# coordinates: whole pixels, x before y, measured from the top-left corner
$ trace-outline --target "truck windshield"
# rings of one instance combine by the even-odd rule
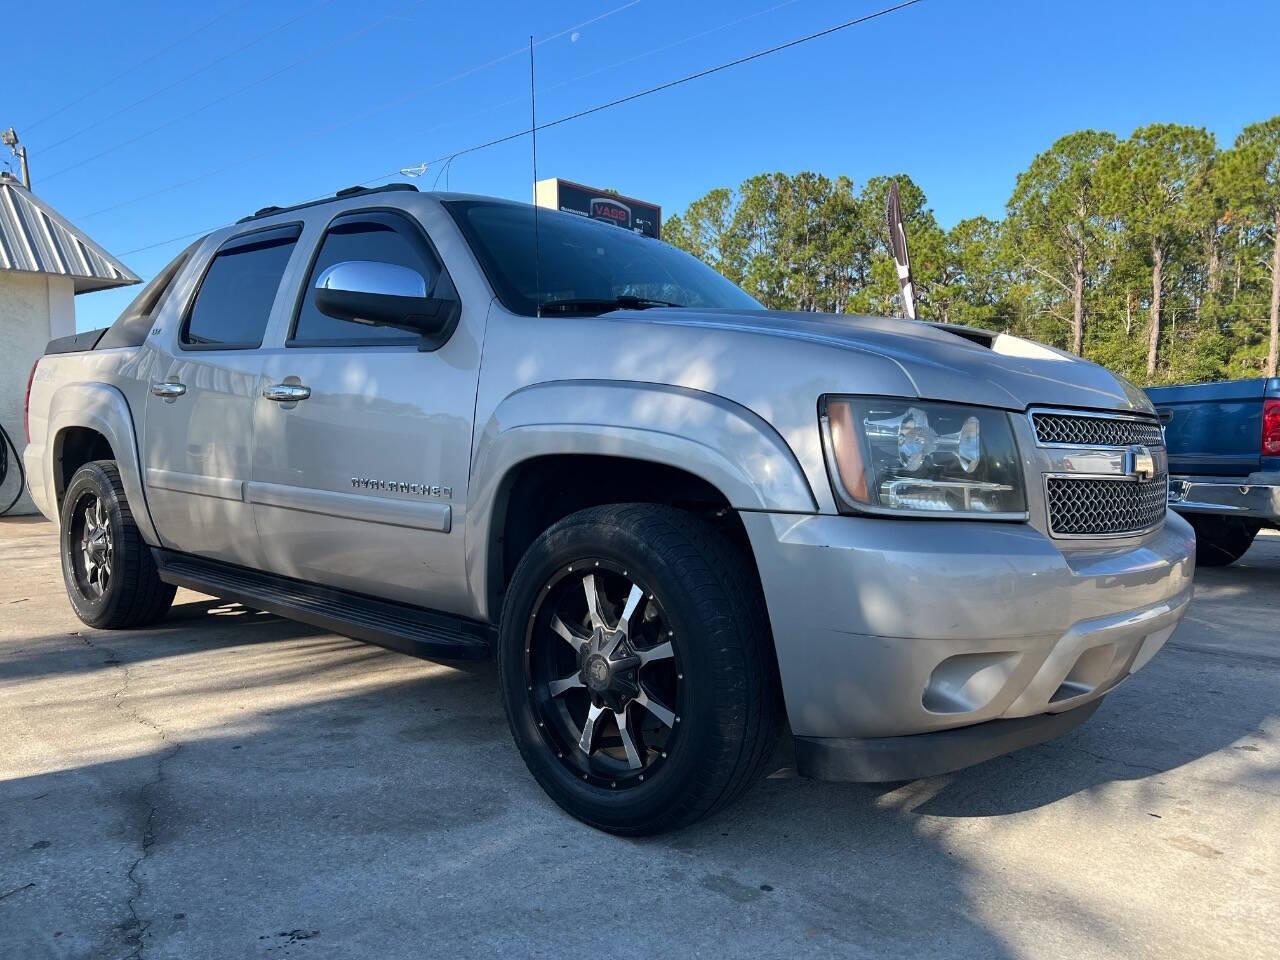
[[[516,315],[536,316],[540,293],[544,314],[557,313],[601,314],[616,309],[640,309],[662,306],[760,310],[762,305],[699,260],[667,244],[608,224],[552,210],[538,210],[537,245],[540,249],[540,264],[536,263],[534,207],[523,204],[483,200],[457,200],[444,203],[465,236],[502,304]]]

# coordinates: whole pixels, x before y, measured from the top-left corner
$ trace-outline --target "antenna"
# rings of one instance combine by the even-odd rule
[[[534,61],[534,39],[530,34],[529,41],[530,84],[532,155],[533,195],[535,238],[535,278],[536,316],[540,319],[542,302],[541,291],[539,215],[539,208],[537,194],[537,133]]]

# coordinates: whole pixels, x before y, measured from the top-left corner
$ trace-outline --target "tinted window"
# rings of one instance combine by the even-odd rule
[[[291,344],[334,344],[364,342],[417,344],[421,337],[400,329],[359,324],[326,316],[315,307],[314,290],[318,278],[329,267],[345,261],[370,261],[390,263],[414,269],[425,278],[428,295],[434,289],[441,270],[421,231],[403,216],[383,211],[369,211],[338,218],[329,226],[305,286]]]
[[[250,348],[260,345],[281,280],[300,231],[298,226],[257,232],[232,239],[221,247],[208,268],[183,327],[181,341],[186,345]]]
[[[556,211],[539,211],[537,235],[540,263],[535,255],[534,208],[527,205],[488,201],[450,201],[445,204],[467,239],[502,303],[515,314],[536,315],[540,273],[541,301],[610,300],[625,297],[664,301],[673,305],[713,308],[761,309],[759,303],[701,261],[665,243],[611,225]]]
[[[154,318],[172,286],[174,281],[200,240],[184,250],[149,282],[108,330],[98,344],[98,349],[126,346],[139,346],[144,342],[150,330]]]

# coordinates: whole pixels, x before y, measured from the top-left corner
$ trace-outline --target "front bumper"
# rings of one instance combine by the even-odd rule
[[[1186,477],[1173,477],[1170,481],[1169,506],[1180,513],[1196,513],[1249,518],[1272,524],[1280,524],[1280,485],[1268,483],[1232,483]]]
[[[1147,663],[1172,633],[1190,602],[1196,541],[1187,521],[1170,513],[1162,529],[1146,537],[1066,549],[1028,524],[886,519],[743,512],[742,517],[754,550],[768,606],[788,714],[793,732],[800,738],[895,738],[994,721],[1068,712],[1095,700]]]

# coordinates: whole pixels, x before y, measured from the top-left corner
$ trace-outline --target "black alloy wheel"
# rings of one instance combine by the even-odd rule
[[[71,508],[72,522],[69,538],[73,546],[71,560],[75,582],[82,596],[91,600],[100,600],[106,593],[110,580],[113,556],[113,535],[110,522],[101,497],[91,490],[86,489]]]
[[[651,776],[666,757],[679,730],[682,676],[674,631],[655,596],[616,563],[605,559],[589,558],[565,567],[546,585],[528,625],[525,654],[529,696],[544,741],[570,771],[599,786],[625,789]]]
[[[730,803],[758,779],[777,739],[780,697],[768,622],[759,582],[744,553],[703,518],[667,506],[620,503],[578,511],[551,526],[526,550],[507,587],[499,636],[499,675],[512,734],[530,771],[550,797],[572,815],[594,827],[623,835],[649,834],[682,827]]]
[[[176,589],[160,580],[154,557],[136,524],[125,495],[117,463],[105,460],[83,464],[72,477],[62,498],[61,525],[61,554],[63,574],[69,600],[77,616],[89,626],[110,629],[146,626],[159,620],[169,611]]]

